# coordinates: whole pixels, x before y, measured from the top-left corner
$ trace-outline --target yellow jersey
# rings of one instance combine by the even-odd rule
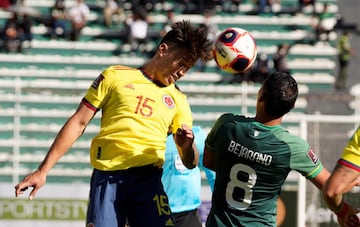
[[[165,158],[165,143],[169,129],[174,133],[184,124],[192,127],[192,120],[191,110],[185,94],[178,90],[174,84],[164,87],[159,86],[148,78],[145,73],[139,69],[119,65],[117,66],[111,66],[104,70],[92,84],[84,97],[83,101],[87,106],[95,111],[101,110],[102,112],[100,132],[92,139],[90,151],[90,158],[92,166],[97,169],[105,171],[122,170],[130,168],[152,164],[158,166],[162,166]]]
[[[339,159],[339,163],[355,170],[360,172],[360,128],[358,128],[344,149],[340,161]]]

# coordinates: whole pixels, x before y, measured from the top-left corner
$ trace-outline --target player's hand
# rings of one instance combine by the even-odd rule
[[[194,143],[194,136],[193,132],[188,126],[184,124],[182,127],[178,129],[174,136],[174,139],[178,147],[179,154],[184,165],[189,169],[195,168],[197,166],[199,158],[199,152],[198,152]]]
[[[41,173],[39,170],[36,170],[36,171],[30,174],[23,179],[20,183],[15,186],[15,196],[17,197],[23,194],[27,189],[32,188],[32,189],[29,194],[29,200],[32,200],[35,196],[38,190],[45,184],[46,180],[46,174]]]
[[[178,146],[179,146],[183,149],[186,149],[191,148],[194,140],[194,136],[193,132],[187,125],[183,124],[182,126],[183,127],[178,129],[175,135],[175,138],[174,138]]]

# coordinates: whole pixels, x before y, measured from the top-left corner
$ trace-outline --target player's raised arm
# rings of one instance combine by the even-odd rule
[[[94,115],[94,111],[90,109],[84,104],[81,102],[77,110],[68,120],[61,129],[57,135],[47,154],[42,162],[39,166],[37,170],[25,177],[20,183],[15,186],[15,196],[18,196],[24,193],[28,188],[33,187],[29,195],[29,199],[32,200],[35,196],[38,190],[45,184],[48,173],[50,170],[56,163],[70,148],[79,136],[81,136],[84,131],[86,126]]]

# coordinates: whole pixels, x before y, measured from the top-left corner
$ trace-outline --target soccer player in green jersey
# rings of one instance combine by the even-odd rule
[[[255,117],[248,117],[227,113],[219,117],[206,138],[203,162],[204,166],[215,171],[216,175],[214,190],[212,196],[212,207],[206,223],[207,227],[249,226],[253,227],[276,226],[277,200],[282,186],[291,170],[298,171],[320,189],[322,188],[330,174],[323,166],[308,142],[297,136],[291,134],[281,126],[282,117],[294,107],[298,94],[298,87],[296,81],[290,74],[282,72],[276,72],[269,75],[263,83],[258,93]]]
[[[89,88],[76,111],[68,120],[58,134],[50,148],[45,158],[36,171],[25,177],[15,188],[16,197],[20,195],[29,187],[33,187],[30,193],[30,200],[34,197],[36,193],[45,183],[49,171],[83,133],[87,125],[98,111],[102,111],[100,132],[92,139],[90,151],[90,159],[94,170],[91,177],[89,201],[86,226],[117,227],[125,226],[127,219],[131,227],[151,227],[174,226],[174,222],[168,202],[167,196],[161,183],[162,167],[165,157],[165,144],[169,130],[172,132],[182,163],[188,168],[194,168],[198,162],[199,154],[193,145],[192,118],[190,107],[185,95],[175,87],[174,82],[183,76],[195,64],[198,59],[205,61],[212,59],[212,44],[207,38],[207,33],[204,29],[192,26],[189,21],[182,21],[174,24],[171,30],[162,38],[153,57],[140,68],[132,68],[124,66],[111,66],[106,69],[97,77]]]
[[[360,226],[360,219],[356,216],[357,210],[349,206],[349,204],[343,200],[343,194],[351,190],[356,185],[360,186],[360,128],[358,128],[344,149],[342,154],[328,180],[323,189],[323,193],[324,199],[328,207],[337,215],[339,224],[342,226]]]

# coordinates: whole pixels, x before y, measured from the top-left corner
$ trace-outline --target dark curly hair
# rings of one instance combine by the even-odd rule
[[[191,54],[192,59],[195,61],[200,58],[203,61],[210,61],[213,57],[212,50],[213,46],[211,41],[207,38],[208,36],[207,30],[201,27],[196,27],[191,25],[190,21],[185,20],[174,23],[172,26],[172,29],[163,37],[160,43],[174,44],[180,48],[185,48],[189,50]]]
[[[290,111],[294,107],[296,100],[298,96],[298,86],[296,81],[290,74],[283,72],[274,72],[267,77],[263,83],[262,87],[263,91],[263,96],[265,100],[265,111],[270,115],[276,118],[281,117]]]

